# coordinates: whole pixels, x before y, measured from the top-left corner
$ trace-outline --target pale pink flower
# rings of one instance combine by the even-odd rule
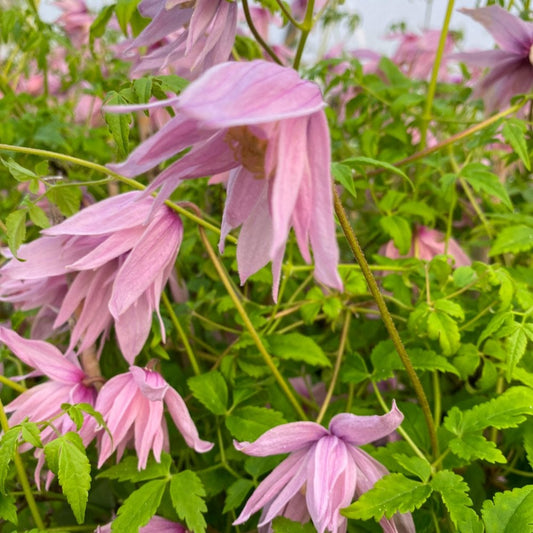
[[[291,4],[291,8],[294,16],[299,19],[303,19],[307,10],[308,0],[293,0]],[[328,0],[315,0],[314,6],[314,13],[322,9],[326,6]]]
[[[380,249],[380,254],[393,259],[413,257],[423,260],[430,261],[437,255],[446,253],[454,259],[455,267],[463,266],[467,266],[471,264],[471,260],[454,239],[450,238],[446,247],[445,235],[441,232],[437,230],[433,230],[423,226],[419,226],[415,231],[413,237],[413,242],[409,251],[405,256],[400,254],[393,241],[390,241]]]
[[[158,132],[139,146],[124,163],[111,166],[114,170],[128,176],[136,176],[189,147],[193,147],[187,154],[164,170],[149,186],[148,192],[161,188],[157,201],[162,202],[185,179],[196,178],[230,171],[219,247],[223,252],[225,236],[234,228],[242,226],[237,247],[237,258],[241,283],[272,260],[274,300],[277,295],[284,252],[290,229],[294,228],[300,252],[307,262],[311,261],[309,243],[313,250],[316,279],[328,286],[341,289],[342,283],[337,271],[338,253],[333,214],[330,145],[327,121],[323,111],[324,103],[318,87],[314,83],[302,80],[294,70],[261,60],[246,63],[226,63],[214,67],[193,83],[179,96],[166,102],[174,104],[177,115]]]
[[[236,448],[246,454],[260,457],[287,453],[291,454],[262,481],[249,499],[234,525],[245,523],[252,514],[263,508],[258,527],[268,530],[270,524],[276,516],[282,516],[303,522],[310,518],[318,532],[344,533],[348,523],[339,511],[372,487],[381,478],[388,473],[384,466],[358,447],[386,436],[397,428],[403,420],[403,416],[394,403],[391,411],[383,416],[358,416],[346,413],[335,415],[329,425],[329,430],[314,422],[295,422],[282,425],[269,430],[254,442],[233,442]],[[397,514],[390,519],[383,518],[380,523],[386,533],[408,533],[416,531],[410,514]]]
[[[508,104],[511,98],[516,95],[530,92],[533,88],[533,23],[524,21],[495,5],[476,9],[460,9],[461,12],[471,17],[485,27],[491,33],[500,49],[485,51],[459,53],[451,56],[475,67],[489,67],[490,71],[479,84],[474,94],[484,98],[487,110],[492,111]]]
[[[14,426],[28,419],[32,422],[39,423],[54,419],[53,426],[61,434],[76,430],[76,425],[68,415],[64,414],[58,418],[63,403],[75,404],[86,403],[95,406],[96,390],[91,384],[91,380],[78,365],[62,355],[56,347],[43,341],[26,339],[9,329],[0,326],[0,342],[4,343],[21,361],[36,370],[31,375],[46,375],[49,380],[24,392],[5,407],[6,413],[12,413],[9,419],[9,425]],[[80,431],[80,435],[86,447],[96,434],[88,429],[89,418],[87,416]],[[46,426],[41,432],[40,437],[43,445],[55,439],[57,435],[52,426]],[[38,463],[35,472],[35,483],[40,487],[40,473],[45,460],[41,450],[35,450]],[[48,473],[46,486],[52,481],[53,475]],[[21,452],[31,447],[28,443],[21,446]]]
[[[57,0],[53,3],[63,12],[55,22],[63,29],[70,39],[75,47],[79,47],[88,43],[90,27],[95,17],[88,10],[84,0]]]
[[[12,259],[0,269],[0,295],[0,299],[13,300],[13,285],[36,284],[62,276],[69,281],[69,286],[61,304],[54,325],[55,329],[73,318],[76,322],[71,332],[69,351],[76,346],[82,351],[93,345],[101,334],[106,334],[114,322],[119,345],[126,360],[131,363],[142,348],[150,330],[153,312],[158,313],[164,338],[164,328],[159,312],[159,301],[161,293],[173,267],[182,238],[183,228],[180,218],[166,206],[161,206],[154,211],[150,223],[146,221],[154,206],[154,199],[137,191],[114,196],[87,208],[59,224],[43,231],[43,237],[20,247],[18,254],[23,261]]]
[[[151,449],[155,458],[159,463],[162,451],[169,451],[168,431],[164,415],[164,405],[168,408],[169,413],[188,446],[201,453],[209,451],[214,444],[200,439],[193,421],[182,398],[164,379],[159,373],[149,369],[131,366],[129,372],[115,376],[104,384],[98,395],[95,409],[102,414],[112,438],[102,428],[99,439],[99,454],[98,469],[116,450],[118,461],[128,445],[133,444],[137,453],[139,470],[145,469]],[[92,421],[92,426],[96,431],[96,422]]]
[[[134,47],[151,46],[163,42],[140,60],[134,68],[134,75],[149,71],[154,72],[164,68],[168,64],[172,64],[174,71],[185,76],[187,73],[197,75],[214,65],[228,60],[234,43],[237,20],[237,2],[222,0],[142,0],[138,7],[140,13],[145,17],[152,18],[151,22],[131,44],[130,49]]]
[[[166,519],[162,517],[155,515],[150,520],[147,525],[139,528],[139,533],[188,533],[188,530],[180,524]],[[98,526],[94,533],[111,533],[111,523],[103,526]]]

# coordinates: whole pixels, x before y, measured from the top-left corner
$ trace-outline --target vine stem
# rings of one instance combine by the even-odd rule
[[[320,424],[322,421],[332,398],[334,389],[338,378],[343,357],[351,318],[351,312],[348,310],[344,323],[335,365],[332,378],[325,398],[315,423]]]
[[[433,453],[436,458],[439,454],[439,448],[435,425],[427,398],[421,383],[415,371],[398,332],[375,279],[368,265],[362,249],[354,232],[347,218],[346,213],[335,188],[333,188],[335,210],[344,234],[352,252],[360,266],[368,285],[371,293],[376,302],[386,328],[400,358],[407,372],[407,374],[413,386],[423,412],[430,438]]]
[[[173,309],[170,301],[168,297],[164,291],[161,296],[163,303],[169,314],[172,323],[176,329],[180,338],[183,343],[184,347],[192,367],[195,375],[197,376],[201,374],[199,366],[194,353],[185,333],[178,318]]]
[[[20,456],[18,450],[15,450],[13,459],[17,473],[18,478],[26,500],[36,526],[40,530],[44,530],[45,526],[41,517],[28,480],[21,457]],[[3,404],[0,399],[0,426],[5,434],[9,429],[9,424],[5,412]]]
[[[21,393],[26,392],[27,388],[20,384],[0,374],[0,383],[4,384],[16,391]]]
[[[0,151],[10,151],[22,153],[60,160],[88,168],[97,172],[105,174],[123,183],[136,190],[143,190],[147,187],[137,181],[118,174],[104,166],[96,163],[57,152],[20,146],[10,145],[0,143]],[[164,202],[169,208],[199,225],[220,235],[220,228],[208,222],[181,206],[168,200]],[[226,238],[235,245],[237,239],[229,234]]]
[[[437,82],[438,75],[442,60],[450,21],[452,15],[454,4],[454,0],[448,0],[447,8],[441,32],[438,46],[427,95],[424,111],[422,118],[421,135],[421,140],[420,144],[423,149],[426,144],[427,132],[428,126],[431,119],[431,113]]]
[[[312,29],[313,25],[313,16],[315,0],[308,0],[305,14],[304,21],[300,24],[299,28],[302,33],[301,34],[294,60],[293,67],[296,71],[299,68],[304,48],[309,34]]]
[[[302,407],[299,403],[281,374],[275,365],[273,360],[261,340],[233,287],[226,271],[218,256],[214,251],[203,228],[198,227],[201,239],[210,259],[227,291],[248,332],[252,338],[257,348],[264,360],[266,364],[286,396],[302,420],[308,419]]]

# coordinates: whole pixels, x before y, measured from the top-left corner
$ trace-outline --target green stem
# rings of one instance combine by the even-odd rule
[[[351,318],[351,313],[347,311],[342,331],[335,365],[332,378],[331,379],[327,393],[316,420],[317,425],[321,423],[323,419],[331,400],[336,383],[338,378],[343,357]]]
[[[359,265],[379,309],[385,326],[409,377],[423,412],[430,438],[433,453],[436,458],[439,454],[439,449],[436,431],[429,403],[421,383],[415,371],[398,332],[374,277],[368,266],[366,259],[355,234],[348,221],[345,211],[335,188],[333,188],[335,210],[346,239]]]
[[[254,24],[249,9],[248,0],[242,0],[242,5],[246,21],[250,30],[259,44],[267,53],[271,57],[273,61],[280,65],[284,65],[277,55],[259,33]]]
[[[441,391],[439,374],[436,370],[432,374],[433,383],[434,399],[434,421],[437,427],[439,427],[442,413]]]
[[[441,32],[438,46],[427,95],[425,108],[422,119],[421,136],[420,145],[422,149],[426,146],[427,131],[429,123],[431,119],[431,112],[437,83],[438,75],[444,51],[449,25],[453,10],[454,4],[454,0],[448,0],[447,8]]]
[[[301,32],[300,40],[299,41],[293,64],[293,68],[298,71],[302,56],[305,45],[310,32],[313,26],[313,16],[315,0],[308,0],[307,5],[305,16],[303,21],[299,28]]]
[[[45,529],[44,523],[41,517],[34,498],[24,467],[22,460],[17,449],[15,452],[13,459],[17,473],[18,478],[26,500],[34,521],[38,529],[43,530]],[[5,412],[3,404],[0,399],[0,426],[5,434],[9,429],[9,424]]]
[[[285,5],[285,3],[279,0],[275,0],[281,10],[284,14],[289,22],[294,26],[299,29],[301,29],[301,24],[293,17],[291,12],[289,11]]]
[[[20,384],[0,374],[0,383],[4,384],[16,391],[21,393],[26,392],[27,388]]]
[[[464,178],[460,177],[458,180],[462,187],[469,201],[477,215],[481,221],[484,228],[489,238],[493,239],[493,231],[491,226],[482,210],[479,206],[473,193],[470,187]]]
[[[271,372],[289,401],[302,420],[307,420],[307,416],[281,374],[275,365],[273,359],[267,351],[260,338],[233,287],[225,269],[208,240],[203,227],[198,227],[201,239],[208,254],[237,311],[241,317],[246,328],[253,340],[257,348]]]
[[[182,342],[192,367],[195,375],[197,376],[201,374],[201,372],[194,353],[189,342],[187,337],[182,327],[178,318],[173,309],[170,301],[168,297],[164,291],[161,295],[161,298],[166,309],[170,316],[171,321],[174,326],[175,327]]]
[[[134,189],[143,191],[146,187],[135,180],[123,176],[113,171],[102,165],[61,153],[45,150],[4,144],[0,144],[0,150],[23,153],[65,161],[108,175],[120,182],[125,184]],[[184,208],[168,200],[164,202],[169,208],[199,225],[220,235],[220,229]],[[235,244],[238,240],[229,234],[226,238],[231,242]]]

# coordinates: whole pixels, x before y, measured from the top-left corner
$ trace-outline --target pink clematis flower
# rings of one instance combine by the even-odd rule
[[[94,17],[88,10],[84,0],[57,0],[53,3],[63,12],[55,22],[61,26],[72,42],[75,47],[80,47],[89,43],[89,34],[91,25],[94,19]]]
[[[165,404],[173,420],[188,445],[200,453],[207,452],[213,447],[212,443],[200,439],[193,421],[182,398],[164,379],[159,373],[149,369],[131,366],[129,372],[115,376],[105,384],[100,391],[94,408],[102,414],[113,439],[111,439],[108,433],[102,430],[99,439],[99,454],[98,469],[116,450],[118,460],[122,455],[126,446],[133,443],[138,456],[138,470],[145,469],[150,450],[152,450],[155,458],[159,463],[162,450],[169,451],[168,430],[163,414]],[[96,422],[92,420],[91,424],[96,432]]]
[[[222,223],[222,233],[219,247],[222,253],[226,235],[234,228],[242,226],[237,247],[237,258],[241,283],[271,260],[274,280],[273,295],[277,299],[282,260],[290,228],[294,228],[300,252],[306,261],[310,263],[309,243],[313,249],[316,279],[328,286],[341,290],[342,284],[337,269],[339,254],[335,234],[330,169],[330,141],[323,100],[318,87],[314,83],[302,80],[294,70],[261,60],[246,63],[225,63],[212,68],[192,84],[179,96],[165,103],[175,105],[177,115],[158,132],[139,146],[124,163],[111,166],[114,170],[128,176],[136,176],[188,147],[193,146],[187,154],[164,170],[149,187],[148,192],[161,187],[158,203],[169,196],[182,180],[229,172],[226,203]]]
[[[82,351],[93,345],[102,333],[106,334],[114,322],[119,345],[126,360],[131,363],[142,348],[150,330],[153,311],[158,313],[160,295],[173,267],[182,238],[183,228],[180,218],[164,205],[156,209],[149,224],[145,223],[154,206],[154,200],[150,196],[141,197],[141,192],[131,192],[112,197],[87,208],[59,224],[43,231],[43,237],[20,247],[19,256],[24,262],[12,259],[0,269],[0,299],[13,300],[13,282],[36,284],[62,276],[70,282],[54,323],[56,329],[73,318],[77,320],[71,332],[69,351],[76,346]],[[163,337],[164,326],[159,316]]]
[[[139,533],[188,533],[188,530],[182,525],[176,522],[171,521],[159,516],[155,515],[150,520],[145,526],[139,528]],[[111,533],[111,524],[96,527],[95,533]]]
[[[36,370],[31,375],[46,375],[49,380],[24,392],[4,408],[7,413],[13,413],[9,420],[10,427],[19,424],[27,418],[32,422],[43,422],[54,418],[61,413],[61,404],[66,403],[74,404],[85,403],[95,406],[96,390],[91,383],[91,379],[79,366],[62,355],[56,347],[43,341],[24,339],[13,331],[4,327],[0,327],[0,342],[4,343],[22,362]],[[54,427],[62,434],[76,430],[76,425],[68,415],[64,414],[53,421]],[[86,418],[79,433],[86,447],[96,434],[88,429],[89,418]],[[46,426],[41,433],[41,441],[45,444],[57,437],[52,426]],[[35,482],[40,487],[40,472],[44,463],[44,457],[41,450],[36,450],[38,464],[35,473]],[[53,476],[50,472],[47,477],[47,487],[50,483]],[[30,448],[28,443],[20,447],[23,452]]]
[[[524,21],[498,6],[489,6],[484,8],[472,9],[461,9],[460,11],[469,16],[484,26],[491,34],[500,48],[495,50],[459,53],[451,56],[475,67],[490,67],[490,72],[479,84],[474,94],[484,98],[487,110],[492,111],[502,106],[507,105],[512,97],[518,94],[530,92],[533,88],[533,23]]]
[[[311,422],[297,422],[281,425],[266,432],[254,442],[233,443],[237,449],[249,455],[261,457],[285,453],[291,454],[263,480],[249,499],[234,525],[245,523],[253,513],[264,508],[258,525],[265,531],[276,516],[282,516],[303,522],[310,518],[319,533],[326,531],[341,533],[346,531],[347,521],[339,511],[373,486],[376,481],[388,473],[386,468],[358,447],[384,437],[396,429],[402,422],[403,416],[394,403],[391,411],[383,416],[361,416],[345,413],[334,416],[327,431],[322,425]],[[398,514],[389,519],[383,518],[380,523],[386,533],[415,532],[414,525],[410,514]]]
[[[414,233],[413,238],[413,242],[407,255],[402,256],[397,249],[391,240],[380,249],[380,254],[393,259],[408,257],[414,257],[424,260],[429,261],[437,255],[446,253],[454,259],[455,267],[463,266],[467,266],[471,264],[471,260],[456,241],[452,238],[448,241],[447,252],[446,249],[445,235],[439,231],[420,226]]]
[[[237,20],[237,2],[225,0],[142,0],[138,7],[140,13],[145,17],[152,18],[151,22],[131,44],[129,50],[135,47],[152,46],[163,41],[139,61],[132,73],[139,74],[149,71],[156,71],[165,68],[167,64],[172,64],[174,72],[189,77],[191,73],[197,75],[214,65],[228,60],[235,39]]]

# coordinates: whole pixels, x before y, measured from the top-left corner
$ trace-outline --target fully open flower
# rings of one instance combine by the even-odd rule
[[[157,46],[140,60],[134,68],[134,74],[149,71],[156,72],[171,63],[174,71],[183,75],[198,74],[214,65],[228,60],[235,40],[237,20],[237,2],[221,0],[144,0],[137,6],[141,14],[152,19],[150,23],[133,42],[130,47],[154,46],[166,38],[166,42]]]
[[[353,499],[372,488],[376,481],[388,473],[386,468],[358,447],[384,437],[396,429],[402,422],[403,416],[394,403],[391,411],[383,416],[361,416],[345,413],[334,416],[327,431],[322,425],[311,422],[296,422],[282,425],[268,431],[253,443],[233,443],[237,449],[249,455],[261,457],[289,452],[291,454],[262,481],[249,499],[234,525],[245,523],[253,513],[264,508],[258,526],[267,528],[275,516],[283,516],[302,522],[310,518],[319,533],[327,531],[334,533],[346,532],[347,521],[338,510],[349,505]],[[380,523],[386,533],[415,532],[410,514],[397,514],[389,520],[383,518]]]
[[[201,453],[209,451],[214,444],[200,439],[194,423],[182,398],[164,379],[159,373],[149,369],[131,366],[129,372],[115,376],[105,383],[98,396],[95,407],[103,416],[112,437],[105,431],[101,430],[99,445],[100,450],[98,468],[106,461],[115,450],[120,459],[126,446],[133,443],[138,456],[138,469],[145,469],[150,450],[152,450],[156,460],[160,461],[161,451],[169,451],[168,430],[163,414],[165,404],[173,420],[188,445]],[[96,431],[96,422],[92,421],[92,425]]]
[[[130,364],[140,351],[150,331],[153,311],[158,312],[160,295],[173,267],[182,238],[183,228],[180,218],[164,205],[156,210],[150,223],[145,223],[154,205],[154,200],[149,196],[141,198],[139,192],[131,192],[109,198],[85,209],[60,224],[44,230],[41,238],[20,247],[19,256],[23,261],[12,258],[0,271],[0,297],[12,302],[17,293],[17,282],[23,294],[25,282],[33,286],[41,280],[44,284],[61,276],[70,281],[53,326],[56,328],[72,319],[76,320],[71,333],[69,350],[77,345],[80,352],[90,347],[102,333],[107,333],[114,322],[120,349]],[[27,292],[27,309],[32,294]],[[64,290],[64,285],[58,283],[58,289]]]
[[[524,21],[498,6],[489,6],[476,9],[462,9],[461,11],[483,25],[492,35],[500,48],[495,50],[454,54],[453,57],[475,67],[489,67],[490,71],[477,87],[475,93],[485,99],[487,109],[491,111],[501,106],[506,106],[514,95],[530,92],[533,88],[533,23]]]
[[[224,239],[230,230],[242,225],[237,251],[237,258],[241,283],[271,260],[274,280],[273,293],[276,299],[282,260],[290,228],[294,228],[299,248],[305,260],[310,263],[309,243],[313,251],[317,281],[341,290],[342,284],[337,271],[338,251],[334,224],[330,169],[330,142],[323,101],[319,88],[313,83],[302,80],[294,70],[261,60],[246,62],[224,63],[211,69],[190,85],[179,97],[165,103],[174,103],[177,115],[157,133],[139,146],[123,164],[113,165],[115,171],[134,177],[191,146],[187,154],[164,170],[149,187],[149,191],[162,187],[158,202],[170,195],[182,180],[229,172],[226,203],[223,216],[220,249],[224,249]]]

